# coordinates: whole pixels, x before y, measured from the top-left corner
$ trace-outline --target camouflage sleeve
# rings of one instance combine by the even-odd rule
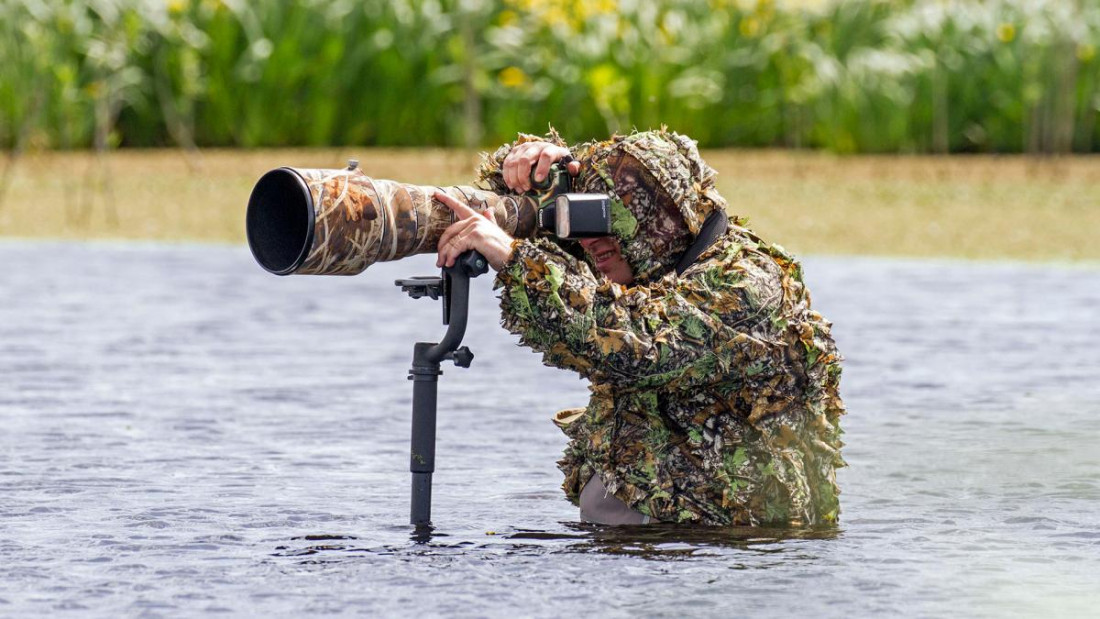
[[[593,274],[586,262],[577,259],[547,238],[515,241],[513,255],[497,274],[496,287],[501,289],[502,326],[521,336],[521,343],[543,353],[546,365],[575,370],[585,377],[627,388],[651,388],[686,389],[728,380],[731,373],[751,373],[761,359],[777,357],[767,341],[738,326],[755,324],[744,293],[743,272],[729,273],[720,268],[706,270],[692,277],[666,278],[645,286],[625,287]],[[761,306],[769,302],[753,292]]]
[[[477,184],[480,188],[502,194],[512,193],[511,189],[504,183],[502,172],[503,162],[513,148],[521,144],[540,141],[549,142],[559,146],[568,147],[565,142],[551,126],[548,134],[544,137],[521,133],[513,143],[500,146],[494,153],[482,153],[476,170]]]

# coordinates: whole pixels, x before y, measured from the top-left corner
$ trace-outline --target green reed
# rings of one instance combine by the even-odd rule
[[[840,152],[1092,152],[1100,149],[1096,118],[1100,103],[1100,3],[1075,0],[842,0],[817,8],[771,2],[741,3],[719,0],[265,0],[0,0],[0,143],[7,149],[135,146],[444,145],[484,146],[511,138],[518,131],[542,132],[551,123],[573,141],[665,124],[710,146],[780,146],[825,148]]]

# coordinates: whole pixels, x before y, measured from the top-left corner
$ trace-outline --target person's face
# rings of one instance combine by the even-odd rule
[[[590,238],[580,239],[580,243],[592,258],[597,269],[605,276],[612,281],[624,285],[632,284],[634,278],[631,268],[622,255],[618,240],[612,237]]]

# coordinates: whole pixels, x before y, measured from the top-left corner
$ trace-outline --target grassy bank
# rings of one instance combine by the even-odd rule
[[[289,2],[97,0],[0,0],[0,149],[182,146],[225,147],[486,145],[552,123],[571,141],[666,124],[710,147],[817,147],[841,153],[1041,153],[1100,152],[1100,4],[1078,0],[487,0],[388,0],[384,2]]]
[[[1037,159],[1018,157],[839,157],[820,153],[721,150],[704,153],[720,174],[719,186],[734,212],[749,216],[754,229],[798,254],[853,254],[1100,261],[1100,157]],[[327,150],[205,151],[193,160],[174,150],[141,151],[123,150],[101,160],[86,153],[46,153],[25,156],[12,168],[9,185],[0,205],[0,236],[75,239],[133,239],[243,242],[244,207],[252,185],[263,172],[276,166],[339,167],[352,155],[374,176],[428,184],[468,183],[474,154],[455,150],[331,149]]]

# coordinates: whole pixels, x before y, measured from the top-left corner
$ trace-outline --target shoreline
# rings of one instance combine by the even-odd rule
[[[718,172],[718,187],[733,212],[749,217],[751,228],[799,256],[859,256],[1071,263],[1100,263],[1100,156],[1040,158],[1015,155],[920,156],[908,155],[838,155],[813,151],[759,150],[707,150],[702,155]],[[178,149],[127,149],[111,152],[103,161],[84,151],[31,153],[17,161],[0,207],[0,239],[145,241],[243,244],[244,207],[253,183],[268,169],[288,164],[300,167],[341,167],[348,158],[357,158],[370,175],[427,184],[464,184],[470,181],[477,154],[463,149],[325,149],[205,150],[194,160]]]

